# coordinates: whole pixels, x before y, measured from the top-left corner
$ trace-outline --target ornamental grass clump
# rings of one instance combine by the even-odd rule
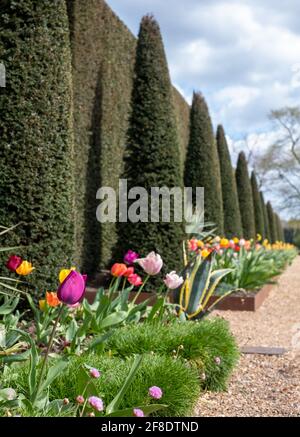
[[[220,318],[214,318],[210,319],[205,319],[200,322],[182,322],[175,320],[167,324],[157,323],[145,323],[137,325],[127,325],[117,330],[108,340],[106,345],[106,349],[122,357],[126,357],[139,353],[154,352],[153,357],[160,355],[166,355],[174,357],[180,360],[188,360],[193,367],[197,369],[199,375],[205,374],[205,378],[200,381],[203,388],[216,391],[225,389],[227,381],[231,373],[237,362],[239,356],[238,347],[234,338],[229,329],[228,322]],[[219,357],[220,363],[216,363],[216,357]]]
[[[119,410],[130,409],[132,416],[141,416],[144,411],[141,406],[147,405],[149,411],[152,405],[156,410],[149,414],[156,416],[182,417],[191,415],[200,393],[199,379],[197,371],[181,360],[174,360],[173,357],[145,354],[132,382],[127,389],[126,394],[118,406]],[[79,406],[78,411],[82,409],[85,402],[89,403],[86,413],[98,414],[89,401],[91,396],[97,396],[102,402],[105,410],[114,399],[123,385],[136,359],[132,357],[125,359],[93,354],[72,357],[67,368],[53,383],[50,390],[50,400],[67,398],[70,403],[74,402]],[[21,392],[26,386],[27,365],[21,365],[7,372],[3,382],[7,386],[13,387],[16,391]],[[90,378],[95,389],[94,394],[82,393],[82,366],[89,366],[99,369],[102,377],[96,378]],[[21,415],[32,415],[25,408]],[[56,415],[67,415],[63,411]],[[54,415],[50,410],[48,415]],[[158,406],[163,407],[157,411]],[[96,405],[100,406],[99,400]]]

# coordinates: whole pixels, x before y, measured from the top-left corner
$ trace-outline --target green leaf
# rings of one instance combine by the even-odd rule
[[[147,318],[147,321],[152,321],[157,313],[158,312],[159,312],[162,307],[163,307],[165,302],[165,298],[163,297],[159,297],[156,302],[153,306]]]
[[[36,386],[36,368],[39,361],[39,357],[35,343],[31,337],[26,333],[25,332],[18,329],[14,329],[13,331],[20,333],[21,337],[22,337],[29,343],[31,347],[29,352],[30,360],[30,366],[28,376],[28,381],[29,393],[30,397],[32,396],[35,390]]]
[[[119,312],[111,314],[101,321],[100,326],[99,324],[99,329],[104,329],[114,325],[122,323],[127,317],[128,316],[128,312],[122,311]]]
[[[4,304],[3,303],[0,307],[0,315],[7,315],[12,313],[15,309],[18,304],[19,300],[19,297],[11,298],[7,298],[6,296]]]
[[[89,343],[88,348],[90,350],[104,343],[114,332],[112,329],[104,334],[96,337]]]
[[[116,411],[117,411],[118,408],[130,385],[132,382],[141,364],[143,357],[144,356],[139,355],[137,357],[136,355],[134,362],[128,375],[123,385],[120,390],[111,403],[107,406],[106,411],[107,414],[110,414]]]
[[[30,355],[30,350],[25,351],[25,352],[18,354],[6,356],[1,356],[0,358],[0,362],[5,364],[9,364],[14,362],[18,362],[27,361]]]
[[[22,248],[22,246],[15,246],[13,247],[8,247],[0,248],[0,252],[7,252],[14,251],[18,249]]]
[[[196,312],[204,296],[206,291],[209,284],[209,280],[212,267],[212,259],[211,254],[202,261],[199,268],[197,264],[195,266],[196,272],[192,272],[192,276],[194,273],[194,279],[190,287],[190,294],[189,301],[187,307],[187,313],[190,314]]]
[[[63,371],[68,365],[68,361],[62,359],[54,365],[49,369],[45,380],[41,386],[39,392],[41,393],[49,387],[52,383]],[[39,394],[37,394],[38,398]]]
[[[75,336],[78,329],[78,326],[76,321],[73,317],[72,320],[70,322],[65,334],[66,340],[66,341],[71,342]]]

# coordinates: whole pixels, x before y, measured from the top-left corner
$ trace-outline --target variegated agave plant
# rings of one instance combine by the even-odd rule
[[[174,291],[174,303],[178,305],[177,307],[178,313],[180,317],[188,320],[201,318],[211,311],[213,307],[219,303],[224,298],[234,291],[230,286],[221,283],[222,279],[232,271],[231,269],[212,270],[214,255],[212,252],[208,257],[204,259],[199,255],[195,257],[189,262],[181,273],[181,275],[184,279],[183,285]],[[210,299],[216,292],[222,295],[211,304]]]

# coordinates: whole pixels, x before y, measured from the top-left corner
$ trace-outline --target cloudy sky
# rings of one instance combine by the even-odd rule
[[[248,135],[256,141],[257,136],[267,143],[271,126],[267,116],[270,110],[284,106],[300,104],[300,28],[299,24],[300,8],[299,0],[192,0],[107,0],[111,7],[136,35],[140,19],[145,13],[153,13],[159,22],[165,44],[172,80],[189,102],[194,89],[202,92],[207,99],[215,126],[219,123],[223,124],[227,133],[232,140],[237,141]]]

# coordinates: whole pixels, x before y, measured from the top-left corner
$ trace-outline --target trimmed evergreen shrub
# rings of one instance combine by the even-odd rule
[[[67,0],[71,30],[73,65],[74,115],[76,192],[76,261],[83,269],[90,274],[109,265],[112,255],[112,249],[115,245],[117,236],[115,223],[99,223],[96,219],[96,208],[100,202],[96,198],[96,191],[102,186],[112,187],[117,190],[118,182],[123,170],[123,156],[125,148],[133,80],[136,43],[136,39],[129,29],[111,9],[104,0]],[[185,155],[189,130],[189,106],[177,90],[172,89],[177,125],[179,136],[182,162]]]
[[[123,177],[127,180],[129,190],[133,187],[144,187],[149,195],[152,187],[182,187],[182,175],[180,170],[179,147],[172,101],[172,94],[168,68],[162,40],[158,23],[150,16],[145,16],[142,20],[140,28],[136,54],[135,77],[132,98],[132,112],[129,125],[127,145],[124,158],[125,166]],[[182,223],[174,223],[174,202],[171,202],[170,215],[170,222],[159,221],[154,223],[150,221],[150,201],[146,217],[149,221],[133,223],[129,221],[125,223],[118,223],[118,242],[116,252],[116,257],[122,257],[129,248],[143,255],[153,250],[161,254],[167,269],[179,269],[181,265],[181,242],[183,235]],[[128,208],[132,205],[134,201],[128,201]]]
[[[255,221],[255,225],[256,233],[259,233],[262,237],[264,234],[264,224],[263,209],[261,201],[261,197],[259,191],[256,176],[254,172],[252,172],[251,177],[251,182],[253,201],[254,211]]]
[[[263,193],[261,192],[260,191],[261,203],[263,212],[264,224],[264,232],[263,237],[269,240],[269,242],[271,238],[270,235],[270,228],[269,223],[267,210],[266,205],[264,199]]]
[[[276,222],[277,236],[279,241],[284,241],[284,234],[281,220],[278,214],[276,212]]]
[[[110,337],[105,347],[109,349],[123,357],[153,351],[158,354],[174,356],[174,352],[179,357],[188,360],[196,366],[201,376],[206,375],[202,382],[204,388],[210,390],[221,390],[225,389],[228,378],[237,362],[239,356],[238,347],[234,338],[229,329],[228,322],[220,318],[204,319],[199,322],[179,322],[176,320],[168,325],[160,323],[146,323],[135,325],[127,325],[115,331],[114,335]],[[220,365],[215,361],[216,357],[220,358]]]
[[[6,246],[23,245],[23,249],[17,252],[33,262],[37,270],[34,282],[43,294],[48,287],[57,286],[57,273],[61,267],[70,266],[74,239],[73,225],[74,213],[72,116],[71,65],[68,22],[65,2],[62,0],[33,2],[29,0],[19,2],[8,0],[1,3],[0,26],[0,58],[6,68],[6,88],[0,88],[0,224],[8,226],[23,221],[23,225],[16,229],[14,233],[7,234],[2,244]]]
[[[273,244],[274,243],[278,240],[277,231],[277,225],[274,211],[270,202],[267,202],[267,208],[268,218],[270,229],[270,240]]]
[[[255,238],[255,223],[253,201],[251,185],[249,177],[246,158],[244,152],[240,152],[238,159],[236,171],[236,179],[239,202],[240,211],[241,215],[243,232],[243,237],[247,239]]]
[[[199,93],[194,92],[190,120],[190,135],[185,164],[184,182],[186,187],[204,187],[204,201],[205,213],[204,217],[206,222],[212,222],[216,225],[218,234],[222,235],[224,231],[222,191],[220,172],[220,168],[216,143],[214,136],[213,128],[207,104],[203,96]]]
[[[242,229],[236,183],[227,142],[226,139],[224,130],[222,125],[217,126],[217,133],[216,137],[218,152],[220,167],[222,190],[223,207],[224,217],[224,234],[229,238],[242,235]]]

